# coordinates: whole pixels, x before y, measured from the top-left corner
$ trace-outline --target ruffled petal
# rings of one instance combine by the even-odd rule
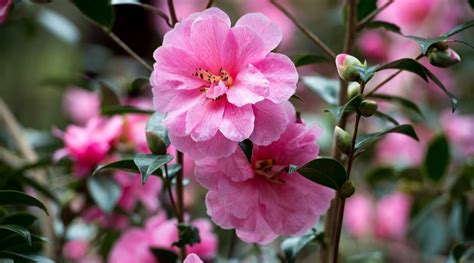
[[[278,46],[282,38],[282,33],[279,28],[278,25],[262,14],[260,13],[251,13],[243,16],[236,22],[236,26],[246,26],[250,28],[261,37],[264,42],[267,52],[269,52]]]
[[[275,104],[268,100],[264,100],[252,106],[254,111],[255,119],[254,130],[250,138],[254,144],[261,145],[267,145],[279,138],[285,129],[288,123],[288,118],[286,112],[286,106],[283,104]]]
[[[252,107],[250,105],[246,105],[241,107],[237,107],[229,103],[227,103],[225,107],[225,111],[223,116],[221,125],[220,125],[219,129],[225,137],[231,140],[239,142],[249,138],[249,137],[253,131],[255,118]]]
[[[265,97],[269,95],[269,91],[268,87],[269,82],[261,72],[257,68],[250,64],[246,68],[241,71],[235,80],[233,85],[227,92],[227,97],[229,102],[239,107],[248,104],[254,104],[260,101],[264,100]]]
[[[186,121],[186,133],[191,135],[191,138],[195,141],[206,141],[210,139],[215,135],[218,130],[221,123],[224,112],[225,106],[225,101],[221,100],[213,101],[215,100],[207,100],[202,104],[197,104],[187,112]]]

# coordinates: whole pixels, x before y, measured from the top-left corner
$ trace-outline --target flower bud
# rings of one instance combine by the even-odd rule
[[[350,55],[344,54],[339,54],[336,58],[336,64],[337,70],[339,75],[343,80],[351,82],[360,80],[360,75],[359,71],[356,67],[364,67],[364,65],[356,58]]]
[[[349,154],[351,147],[351,136],[344,130],[338,126],[336,126],[334,131],[335,143],[338,150],[342,152],[342,153]]]
[[[460,56],[452,49],[451,48],[447,48],[443,50],[441,50],[437,48],[433,48],[428,54],[429,61],[432,65],[445,68],[445,67],[449,67],[460,62],[461,60]]]
[[[363,100],[360,105],[359,107],[359,111],[361,115],[365,117],[369,117],[371,116],[377,111],[378,107],[376,101],[372,100]]]
[[[361,92],[360,84],[356,82],[350,82],[348,86],[348,95],[349,99],[350,99],[360,94]]]
[[[352,182],[350,181],[346,181],[342,186],[340,192],[341,197],[343,198],[347,198],[351,196],[355,193],[355,188]]]

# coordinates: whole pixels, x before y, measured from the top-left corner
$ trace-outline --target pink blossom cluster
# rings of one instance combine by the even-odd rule
[[[282,33],[274,22],[262,14],[254,13],[242,16],[232,28],[228,15],[216,7],[192,14],[180,22],[164,36],[163,45],[154,52],[155,64],[150,80],[152,84],[156,111],[166,114],[165,122],[171,143],[178,149],[196,160],[196,179],[207,189],[206,204],[208,213],[216,224],[226,229],[235,228],[238,236],[244,241],[262,244],[267,244],[280,235],[295,235],[303,233],[315,225],[318,219],[327,209],[334,194],[332,190],[313,183],[298,174],[288,174],[289,165],[303,165],[317,156],[319,148],[315,142],[320,134],[319,130],[297,122],[295,110],[288,100],[295,91],[298,77],[295,67],[287,56],[272,51],[281,41]],[[248,139],[254,144],[250,160],[239,147],[238,143]]]

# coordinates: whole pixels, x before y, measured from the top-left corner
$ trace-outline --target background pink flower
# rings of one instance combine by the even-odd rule
[[[356,194],[346,200],[346,204],[344,216],[344,222],[346,229],[352,236],[360,238],[365,237],[369,237],[373,232],[374,221],[373,200],[369,197],[363,194]]]
[[[218,8],[211,8],[184,19],[165,35],[162,46],[155,51],[154,56],[156,61],[150,81],[153,87],[155,108],[160,112],[168,113],[165,123],[168,129],[171,142],[177,149],[187,153],[194,159],[201,159],[205,157],[218,158],[228,156],[234,152],[239,141],[249,138],[257,145],[267,145],[278,138],[284,130],[288,122],[286,117],[283,103],[294,93],[298,76],[294,66],[288,57],[270,51],[276,47],[281,39],[281,33],[276,25],[262,14],[248,14],[238,20],[235,27],[230,28],[230,18]]]
[[[67,259],[71,261],[76,261],[84,257],[85,257],[88,252],[89,248],[89,243],[87,240],[83,240],[77,239],[78,240],[73,240],[69,241],[64,245],[63,250],[63,256]]]
[[[209,189],[206,199],[207,210],[213,221],[224,229],[235,228],[237,234],[243,241],[264,244],[271,242],[279,235],[295,235],[303,233],[315,225],[320,215],[324,213],[329,206],[334,194],[332,190],[309,181],[300,175],[286,173],[285,168],[291,164],[296,165],[301,165],[313,159],[317,156],[319,149],[315,142],[320,133],[319,129],[312,129],[300,124],[293,123],[289,125],[279,140],[267,146],[254,146],[250,165],[243,152],[239,150],[229,157],[216,160],[205,159],[196,163],[196,178],[205,188]]]
[[[474,155],[474,116],[470,115],[464,115],[454,114],[449,111],[445,111],[441,116],[441,124],[450,142],[451,142],[455,145],[457,149],[460,149],[463,154],[467,156],[471,156]]]
[[[83,125],[87,123],[91,119],[100,116],[100,99],[98,93],[93,91],[88,91],[82,88],[72,87],[67,90],[64,96],[63,107],[68,114],[72,121],[78,124]]]
[[[124,172],[117,172],[114,177],[121,187],[122,189],[122,194],[118,202],[118,206],[128,211],[134,210],[133,209],[137,203],[137,202],[141,202],[149,213],[157,210],[160,206],[158,197],[160,192],[162,188],[162,182],[160,178],[153,176],[148,178],[145,184],[142,184],[141,180],[141,176],[138,174],[132,174]]]
[[[8,10],[11,4],[12,4],[12,0],[0,0],[0,24],[2,24],[6,18],[7,14],[8,14]]]
[[[411,203],[411,199],[406,195],[400,192],[396,192],[390,195],[385,196],[380,200],[378,201],[376,209],[375,218],[376,223],[375,226],[375,233],[377,237],[382,238],[398,240],[404,239],[408,226]]]

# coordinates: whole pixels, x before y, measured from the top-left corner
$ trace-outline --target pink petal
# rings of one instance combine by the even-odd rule
[[[190,134],[192,139],[195,141],[206,141],[210,139],[215,135],[219,128],[224,113],[225,105],[225,100],[207,100],[202,104],[197,104],[187,112],[186,121],[186,133]]]
[[[225,137],[231,140],[236,141],[242,141],[248,138],[251,134],[254,128],[255,117],[251,105],[246,105],[241,107],[237,107],[229,103],[227,103],[225,107],[225,111],[219,129]]]
[[[188,255],[187,255],[183,262],[184,263],[203,263],[203,262],[196,254],[192,253]]]
[[[262,245],[266,245],[268,244],[278,237],[278,234],[274,233],[270,227],[262,217],[257,215],[256,219],[255,226],[252,230],[246,230],[236,229],[236,233],[239,238],[248,243],[257,243]]]
[[[254,111],[255,118],[255,122],[254,131],[250,137],[253,143],[259,145],[267,145],[279,138],[285,129],[288,123],[288,118],[286,112],[286,106],[283,104],[275,104],[267,100],[264,100],[252,106]]]
[[[195,23],[206,20],[216,21],[216,20],[223,23],[224,24],[228,27],[232,26],[231,25],[231,22],[229,17],[225,12],[218,8],[213,7],[203,11],[195,20],[194,23]]]
[[[201,103],[204,99],[205,95],[198,90],[177,90],[166,88],[163,86],[159,87],[157,86],[152,88],[153,96],[154,106],[157,111],[162,113],[166,113],[170,111],[177,111],[182,112],[187,110],[191,108],[196,104]]]
[[[298,79],[298,74],[294,65],[292,61],[286,56],[281,54],[275,53],[271,53],[266,56],[266,58],[254,65],[265,77],[269,82],[268,86],[269,88],[269,96],[266,97],[274,103],[280,103],[289,99],[295,92]]]
[[[236,26],[246,26],[250,28],[257,34],[261,37],[264,42],[267,52],[269,52],[278,46],[282,38],[282,34],[277,24],[273,22],[261,13],[251,13],[243,16],[236,22]]]
[[[203,157],[212,158],[221,158],[230,156],[238,147],[238,143],[230,140],[225,137],[221,132],[217,132],[215,136],[211,139],[207,141],[197,142],[197,145],[202,154]]]
[[[241,71],[235,80],[234,84],[227,92],[227,97],[229,102],[239,107],[248,104],[253,104],[263,100],[267,96],[270,94],[268,88],[269,82],[261,72],[257,68],[250,64],[245,68],[245,69]]]
[[[233,181],[237,182],[244,181],[253,177],[254,173],[252,168],[249,163],[243,151],[240,148],[235,151],[235,153],[228,158],[224,158],[218,161],[219,166],[222,171]]]
[[[261,37],[256,33],[249,27],[245,27],[241,26],[239,27],[235,27],[231,29],[232,32],[238,45],[237,62],[237,67],[240,68],[239,64],[240,65],[245,65],[259,61],[265,57],[268,53],[267,49],[265,48],[265,44]]]

